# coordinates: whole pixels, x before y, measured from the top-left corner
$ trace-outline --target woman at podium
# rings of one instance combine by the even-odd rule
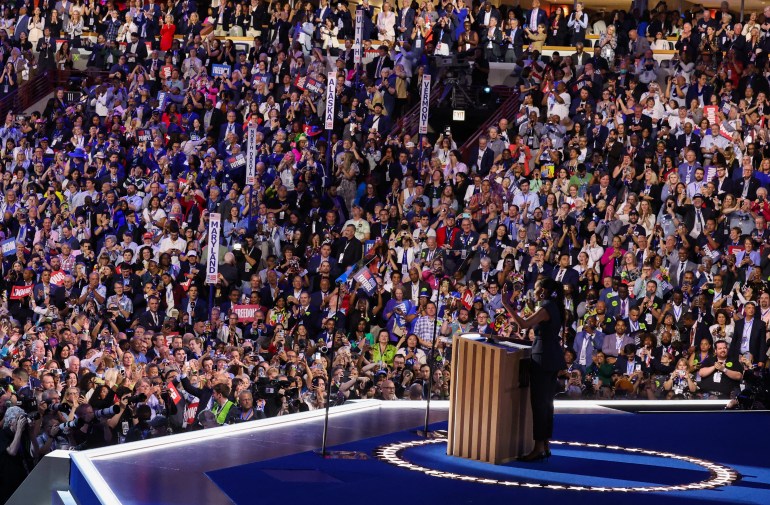
[[[552,437],[554,413],[554,399],[557,389],[557,373],[565,367],[563,352],[560,336],[564,320],[564,297],[562,285],[549,277],[535,282],[535,295],[540,305],[529,317],[521,317],[511,305],[510,300],[520,299],[521,291],[514,291],[511,297],[505,288],[502,299],[505,307],[519,326],[523,329],[535,328],[535,337],[531,352],[530,381],[530,395],[533,418],[533,433],[535,441],[534,449],[527,455],[520,457],[519,461],[537,461],[550,457],[549,441]]]

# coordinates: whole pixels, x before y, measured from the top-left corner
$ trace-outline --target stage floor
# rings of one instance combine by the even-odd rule
[[[440,442],[403,451],[410,463],[452,474],[474,475],[480,479],[514,480],[527,486],[502,486],[440,478],[393,465],[370,456],[376,448],[399,442],[419,440],[410,430],[424,423],[424,403],[366,401],[334,409],[329,422],[329,447],[362,451],[370,455],[366,461],[323,460],[311,452],[319,448],[323,424],[321,412],[308,413],[293,420],[286,418],[201,432],[74,454],[75,466],[95,495],[96,501],[79,498],[81,502],[137,504],[242,504],[301,498],[333,499],[335,503],[360,503],[362,497],[383,492],[382,499],[394,499],[396,492],[408,490],[407,495],[433,503],[492,503],[521,498],[524,504],[558,497],[580,503],[638,503],[651,492],[608,492],[547,489],[549,485],[599,488],[617,486],[673,486],[709,478],[709,471],[687,462],[589,447],[554,446],[552,459],[537,465],[512,464],[496,467],[442,456],[444,447]],[[617,409],[590,402],[559,402],[557,412],[555,437],[560,440],[664,451],[717,462],[742,474],[738,483],[713,490],[655,492],[656,499],[667,502],[691,500],[742,503],[770,503],[770,469],[765,455],[770,454],[769,413],[704,412],[698,404],[689,402],[691,413],[638,413],[632,404],[617,404]],[[433,402],[430,422],[437,428],[445,427],[449,408],[447,402]],[[644,410],[656,410],[651,404]]]

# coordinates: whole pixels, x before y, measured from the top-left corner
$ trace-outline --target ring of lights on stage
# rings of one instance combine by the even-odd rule
[[[551,441],[549,444],[570,447],[580,447],[594,449],[599,449],[680,460],[704,468],[710,472],[711,477],[703,481],[677,485],[638,487],[621,487],[581,486],[492,479],[459,474],[432,469],[411,463],[402,457],[404,451],[417,447],[447,442],[445,438],[428,438],[412,441],[402,442],[381,446],[374,451],[374,455],[377,459],[408,470],[420,472],[429,476],[490,485],[497,485],[514,487],[571,491],[618,492],[663,492],[697,490],[706,490],[731,485],[739,479],[738,473],[731,468],[702,459],[670,453],[651,450],[590,443]]]

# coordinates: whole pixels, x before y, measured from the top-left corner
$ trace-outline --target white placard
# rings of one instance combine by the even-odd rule
[[[218,213],[209,213],[208,241],[208,249],[206,261],[206,284],[216,284],[218,279],[218,261],[219,241],[221,233],[221,215]]]
[[[246,185],[254,186],[256,182],[256,174],[257,140],[256,136],[257,132],[257,125],[249,124],[247,132],[247,153],[246,176]]]
[[[334,117],[336,93],[337,72],[328,72],[327,82],[326,99],[325,122],[325,130],[332,130],[334,127]]]
[[[419,127],[418,134],[424,135],[428,133],[428,123],[430,100],[430,91],[431,75],[423,75],[420,93]]]
[[[357,65],[361,63],[362,55],[362,40],[363,18],[363,10],[356,10],[356,21],[354,39],[354,63]]]

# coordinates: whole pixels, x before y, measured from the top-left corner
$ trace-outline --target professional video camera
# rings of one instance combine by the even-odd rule
[[[738,395],[728,406],[728,408],[747,410],[763,410],[770,407],[770,370],[757,368],[753,368],[745,371],[743,379],[744,379],[745,388]]]
[[[256,399],[262,399],[266,400],[280,396],[285,396],[290,387],[293,383],[286,379],[275,379],[271,380],[266,377],[259,377],[253,384],[253,394]]]

